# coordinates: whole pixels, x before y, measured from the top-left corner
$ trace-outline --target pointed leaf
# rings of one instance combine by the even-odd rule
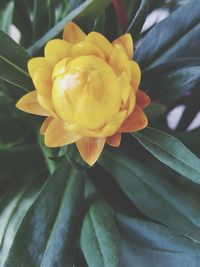
[[[195,266],[196,262],[200,262],[199,250],[200,252],[200,245],[182,236],[181,236],[165,227],[148,221],[144,221],[133,218],[118,215],[117,217],[122,238],[122,266],[130,267],[134,266],[132,264],[134,261],[135,266],[149,267],[150,266]]]
[[[150,3],[152,0],[142,0],[138,1],[140,2],[138,9],[131,22],[128,28],[127,32],[130,32],[135,40],[137,39],[143,26],[149,11],[149,7]],[[133,0],[132,2],[134,2]]]
[[[142,245],[141,251],[145,249],[144,247],[148,247],[148,248],[156,251],[161,250],[167,252],[188,254],[188,252],[195,253],[199,254],[200,248],[200,244],[194,242],[183,236],[176,233],[165,226],[149,221],[146,221],[121,215],[120,213],[116,215],[121,235],[124,238],[135,245]]]
[[[198,192],[192,191],[184,190],[185,187],[181,188],[178,183],[172,184],[173,177],[172,175],[168,178],[163,170],[159,173],[151,168],[147,167],[134,159],[126,154],[121,152],[115,153],[110,151],[104,151],[103,155],[100,159],[100,163],[105,169],[117,182],[124,192],[140,211],[150,218],[163,224],[173,229],[178,233],[184,235],[197,242],[200,243],[200,223],[199,219],[200,215],[200,193],[198,185],[194,185]],[[188,183],[185,185],[188,190],[190,182],[186,180]]]
[[[159,160],[166,165],[187,178],[196,183],[200,183],[200,159],[193,154],[184,144],[174,137],[158,130],[149,127],[141,132],[133,133],[132,135],[152,154]]]
[[[100,1],[94,0],[87,0],[65,17],[50,30],[32,46],[28,49],[29,53],[32,54],[36,53],[39,49],[43,47],[48,41],[56,37],[64,28],[65,24],[72,20],[75,20],[82,24],[82,23],[87,24],[91,21],[93,20],[110,4],[111,0],[104,0]]]
[[[16,43],[7,35],[4,32],[0,31],[0,44],[1,42],[0,51],[0,79],[2,79],[17,86],[22,88],[27,91],[32,89],[33,86],[30,78],[28,73],[27,72],[27,63],[29,59],[29,56],[25,49]]]
[[[105,203],[101,201],[97,201],[90,206],[87,214],[84,219],[81,234],[81,247],[89,267],[120,267],[119,260],[120,251],[119,244],[119,239],[114,220],[114,214],[111,208]]]
[[[191,0],[188,4],[184,5],[178,9],[169,16],[163,21],[155,26],[147,35],[142,43],[137,50],[135,54],[135,58],[139,63],[142,69],[146,69],[160,64],[167,60],[176,58],[185,57],[200,56],[199,49],[200,27],[199,23],[200,19],[200,2],[195,0]]]
[[[176,100],[182,96],[188,91],[194,89],[195,85],[197,85],[200,81],[200,66],[195,66],[197,67],[193,67],[183,68],[179,70],[175,71],[174,71],[167,75],[163,75],[159,80],[157,76],[155,76],[154,81],[147,81],[144,86],[144,88],[148,88],[149,84],[151,84],[151,89],[148,93],[152,99],[160,100],[166,103],[171,103],[171,102]]]
[[[3,265],[6,260],[20,224],[24,217],[27,211],[35,200],[41,188],[45,181],[44,177],[39,176],[35,177],[26,177],[26,181],[20,181],[10,182],[7,190],[2,197],[0,201],[0,222],[1,226],[0,233],[0,266],[5,266]],[[44,172],[40,174],[44,176]]]
[[[53,267],[58,265],[65,266],[73,266],[74,248],[80,223],[80,216],[82,212],[83,194],[83,180],[73,168],[65,161],[64,161],[60,167],[47,181],[34,203],[26,214],[20,226],[10,251],[9,256],[4,266],[26,266],[28,262],[30,267],[33,266]]]
[[[14,6],[14,1],[12,0],[8,1],[1,1],[0,6],[0,29],[5,32],[8,33],[9,29],[10,24],[11,26],[12,21]]]
[[[44,1],[35,0],[34,3],[33,21],[33,25],[34,39],[36,40],[42,36],[54,25],[55,21],[55,1],[53,0],[42,0]]]

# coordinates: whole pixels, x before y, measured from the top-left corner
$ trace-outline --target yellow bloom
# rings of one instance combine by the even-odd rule
[[[143,110],[150,102],[149,97],[138,88],[140,82],[141,72],[137,63],[132,61],[133,51],[133,42],[130,34],[124,34],[111,44],[102,34],[96,32],[92,32],[87,35],[74,23],[70,22],[64,27],[63,40],[56,39],[50,41],[45,45],[44,56],[31,59],[28,63],[28,69],[36,90],[29,93],[22,97],[17,103],[17,107],[23,111],[38,115],[47,116],[42,125],[40,130],[41,134],[45,135],[45,145],[51,147],[58,147],[75,142],[82,157],[87,163],[91,165],[95,163],[102,151],[105,144],[106,143],[112,146],[119,146],[122,132],[131,132],[140,130],[147,126],[147,119]]]

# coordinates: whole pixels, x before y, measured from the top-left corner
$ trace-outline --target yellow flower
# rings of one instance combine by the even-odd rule
[[[140,130],[147,126],[147,119],[143,110],[150,102],[149,97],[138,88],[140,82],[141,72],[137,63],[132,61],[133,51],[133,42],[130,34],[124,34],[111,44],[102,34],[96,32],[92,32],[87,35],[74,23],[70,22],[64,27],[63,40],[57,39],[49,41],[45,46],[44,57],[39,57],[31,59],[28,63],[28,69],[36,90],[29,93],[24,96],[18,101],[17,106],[20,110],[30,113],[47,117],[42,124],[40,132],[45,136],[45,144],[49,147],[58,147],[76,142],[77,147],[83,159],[90,165],[94,164],[100,155],[106,142],[112,146],[119,146],[121,139],[121,133],[126,132],[131,132]]]

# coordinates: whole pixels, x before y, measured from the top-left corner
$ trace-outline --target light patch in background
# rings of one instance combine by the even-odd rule
[[[175,130],[185,109],[185,106],[183,105],[179,105],[181,106],[178,106],[168,113],[167,117],[167,121],[168,127],[172,129],[173,130]]]
[[[187,130],[190,131],[188,130],[192,130],[196,128],[200,127],[200,112],[198,112],[196,116],[192,122],[189,126]]]
[[[9,30],[9,35],[15,42],[19,43],[21,38],[21,34],[19,30],[17,29],[15,25],[11,24],[13,25],[10,25]]]
[[[185,109],[185,106],[183,105],[181,105],[175,108],[171,111],[168,113],[167,118],[167,123],[169,128],[173,130],[175,130],[178,124]],[[187,131],[190,131],[199,127],[200,127],[200,112],[198,112],[198,113],[187,129]]]
[[[143,26],[142,31],[143,32],[147,30],[153,26],[155,24],[163,20],[167,17],[168,17],[169,13],[169,10],[167,9],[163,9],[159,8],[161,9],[157,9],[150,13],[147,18]]]

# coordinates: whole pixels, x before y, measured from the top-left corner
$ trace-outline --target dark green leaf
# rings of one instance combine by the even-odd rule
[[[34,54],[35,53],[40,49],[50,40],[56,37],[63,29],[66,23],[72,20],[76,20],[79,23],[86,25],[90,22],[95,20],[94,19],[100,14],[101,14],[104,9],[110,4],[111,0],[104,0],[100,1],[96,0],[86,0],[86,1],[66,16],[49,31],[31,47],[28,50],[30,54]]]
[[[200,262],[200,258],[199,253],[200,249],[200,245],[172,231],[161,225],[156,224],[148,221],[144,221],[133,218],[118,215],[117,217],[121,234],[122,240],[122,259],[121,266],[132,267],[133,261],[136,266],[148,267],[161,266],[165,267],[172,266],[196,266],[196,264]]]
[[[103,156],[100,160],[100,164],[110,173],[120,186],[124,192],[135,205],[142,212],[151,219],[158,221],[172,228],[178,233],[182,234],[200,243],[200,223],[199,219],[200,213],[200,190],[199,185],[195,185],[196,190],[189,191],[189,181],[185,180],[188,182],[185,190],[178,185],[172,182],[173,176],[169,177],[165,176],[165,170],[158,172],[158,168],[154,170],[135,160],[131,157],[124,153],[116,152],[112,154],[110,150],[104,152]]]
[[[180,120],[176,128],[179,131],[185,131],[189,126],[198,114],[200,109],[200,105],[199,98],[200,94],[199,89],[200,84],[199,82],[191,93],[186,99],[185,108],[182,115]]]
[[[151,128],[147,128],[143,130],[143,131],[131,134],[145,147],[145,148],[159,160],[172,169],[196,183],[200,183],[200,159],[195,156],[184,144],[174,137],[158,130]]]
[[[64,161],[60,167],[48,180],[33,204],[26,214],[20,226],[10,251],[9,256],[4,266],[27,266],[28,262],[29,267],[34,266],[52,267],[57,266],[72,266],[74,257],[74,249],[80,223],[80,216],[82,212],[83,196],[83,180],[73,168],[65,161]]]
[[[32,89],[32,83],[28,73],[27,72],[27,63],[29,59],[29,56],[25,49],[16,43],[7,35],[4,32],[0,31],[0,44],[1,42],[0,51],[0,78],[19,87],[20,87],[27,91]]]
[[[55,1],[53,0],[42,0],[44,1],[35,0],[34,3],[33,23],[33,26],[34,40],[36,40],[45,34],[55,23]]]
[[[15,4],[13,21],[14,25],[18,28],[21,34],[21,40],[20,40],[24,47],[30,46],[32,44],[33,38],[33,24],[31,19],[32,13],[32,6],[30,9],[30,4],[34,1],[19,0],[15,0]]]
[[[200,144],[200,140],[199,135],[200,137],[200,127],[189,132],[186,132],[176,133],[177,138],[179,138],[185,145],[191,149],[193,153],[195,153],[199,158],[200,156],[200,148],[199,150]]]
[[[33,178],[27,177],[22,181],[15,181],[9,183],[7,191],[4,192],[4,194],[0,200],[0,222],[1,226],[0,231],[0,266],[4,266],[3,265],[8,255],[17,231],[21,222],[27,211],[35,200],[37,196],[40,189],[44,182],[44,177],[38,176]],[[45,175],[42,172],[41,175]]]
[[[197,67],[193,67],[183,68],[179,70],[172,72],[169,74],[160,78],[159,81],[156,75],[153,83],[153,81],[149,81],[149,82],[151,89],[148,93],[152,99],[160,100],[166,102],[164,103],[169,103],[176,100],[177,99],[184,95],[185,92],[192,89],[199,83],[200,79],[200,66],[195,66]],[[143,86],[149,86],[147,84]]]
[[[105,9],[112,1],[113,0],[100,0],[102,1],[94,0],[89,0],[90,4],[86,6],[88,7],[83,10],[85,11],[80,12],[76,18],[75,16],[75,21],[79,24],[86,29],[88,29],[88,26],[93,23],[94,23],[94,21],[98,16],[102,14],[102,13]],[[88,0],[84,2],[86,3]]]
[[[181,235],[179,235],[168,228],[162,225],[151,222],[125,216],[121,215],[122,214],[117,214],[117,219],[119,227],[121,234],[125,239],[134,244],[144,246],[152,249],[166,251],[173,253],[189,253],[187,252],[199,253],[200,249],[200,244],[188,239]]]
[[[142,84],[148,84],[162,78],[163,77],[176,71],[179,70],[200,65],[200,59],[197,57],[189,57],[185,58],[182,58],[174,60],[169,60],[164,62],[164,63],[150,69],[151,70],[143,71],[142,76]]]
[[[192,0],[187,4],[178,9],[173,13],[166,19],[157,25],[149,32],[144,40],[137,50],[135,54],[135,58],[139,63],[143,70],[160,64],[167,60],[176,58],[185,57],[199,57],[200,53],[199,54],[200,23],[199,25],[200,17],[200,1]]]
[[[150,106],[149,104],[149,106],[145,108],[145,113],[147,116],[149,121],[151,121],[156,120],[159,116],[164,115],[162,114],[166,111],[166,107],[164,105],[154,102],[152,102]]]
[[[10,24],[11,26],[12,21],[14,6],[14,1],[12,0],[8,1],[1,1],[0,4],[0,29],[5,32],[8,33],[9,29]]]
[[[89,206],[89,209],[84,219],[81,234],[81,247],[83,251],[86,260],[89,267],[120,267],[120,249],[119,238],[118,234],[114,220],[114,214],[112,209],[103,201],[97,200]]]
[[[74,10],[76,8],[84,2],[84,0],[69,0],[70,8],[70,10]]]
[[[4,180],[13,178],[15,179],[19,179],[23,177],[25,176],[23,175],[31,175],[31,173],[36,173],[36,170],[40,172],[45,167],[43,158],[40,152],[39,148],[34,145],[20,145],[22,146],[8,148],[6,149],[0,149],[0,180]]]
[[[140,4],[137,11],[132,20],[127,30],[127,31],[131,33],[135,41],[136,38],[137,39],[143,26],[149,11],[149,5],[150,1],[148,0],[140,0]]]

